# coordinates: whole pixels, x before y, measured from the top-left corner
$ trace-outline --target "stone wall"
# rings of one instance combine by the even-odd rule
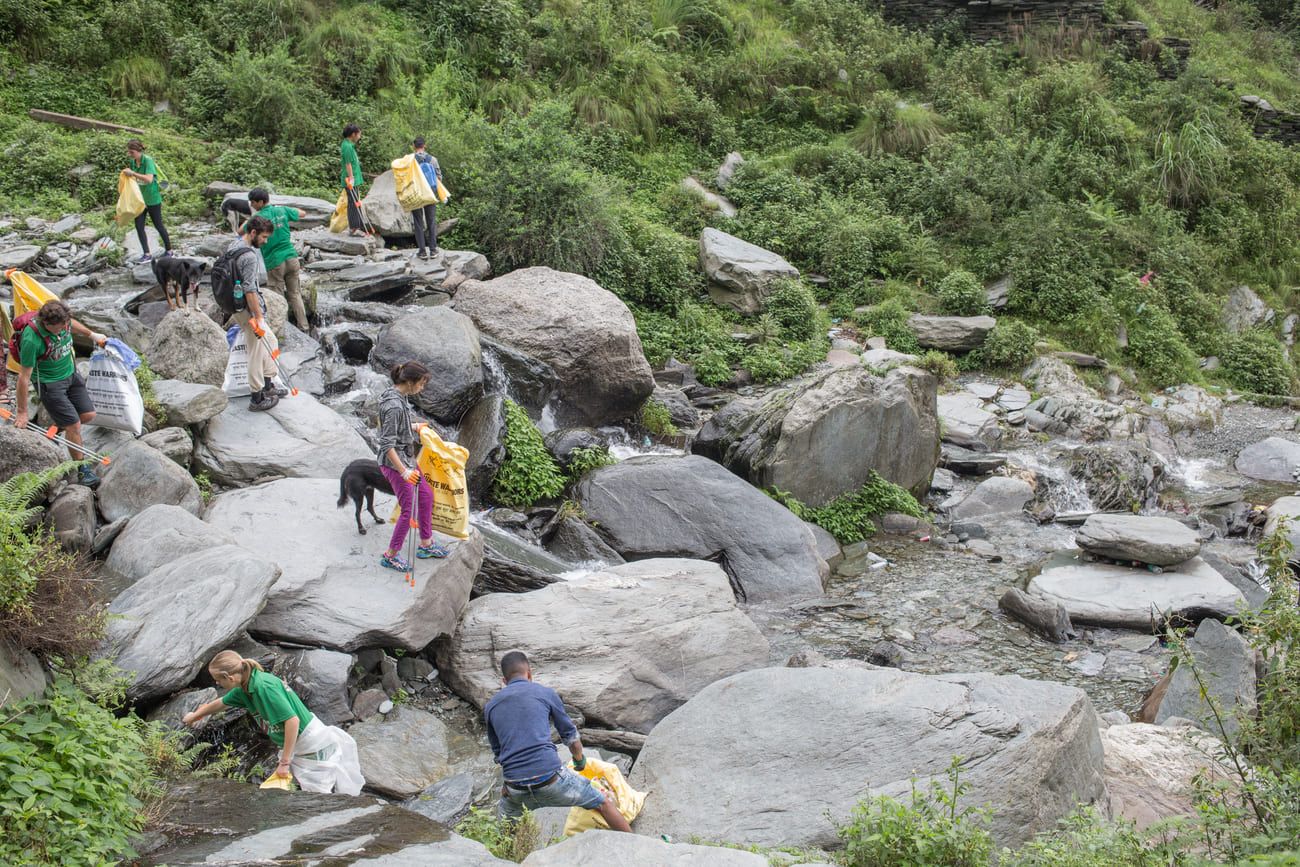
[[[922,28],[945,24],[954,20],[960,21],[969,38],[977,42],[1005,39],[1026,27],[1037,25],[1064,25],[1082,29],[1099,27],[1102,19],[1102,0],[881,0],[885,16],[897,22]]]
[[[1256,96],[1242,96],[1241,105],[1248,121],[1252,123],[1254,134],[1260,138],[1267,138],[1291,146],[1300,145],[1300,114],[1276,109],[1263,98]]]

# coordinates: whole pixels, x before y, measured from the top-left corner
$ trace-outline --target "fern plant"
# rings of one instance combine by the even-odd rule
[[[27,532],[28,526],[38,518],[43,508],[34,504],[56,480],[82,465],[82,462],[69,461],[37,473],[19,473],[0,485],[0,612],[25,609],[39,577],[39,561],[36,555],[40,547],[39,539]]]

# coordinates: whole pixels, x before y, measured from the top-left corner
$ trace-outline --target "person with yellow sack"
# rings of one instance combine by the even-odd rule
[[[620,812],[615,799],[608,797],[578,773],[586,768],[586,760],[576,727],[565,711],[561,700],[554,690],[533,682],[531,668],[526,655],[519,651],[509,651],[500,660],[503,688],[484,706],[484,715],[494,759],[501,765],[504,780],[499,807],[501,814],[508,819],[518,819],[525,809],[559,806],[596,810],[612,830],[631,832],[629,823]],[[573,770],[564,767],[551,740],[552,723],[573,757]]]
[[[438,254],[437,237],[437,206],[436,202],[415,209],[411,212],[414,224],[415,236],[418,247],[418,259],[432,259]],[[437,159],[426,151],[426,140],[422,137],[417,137],[413,142],[415,160],[432,190],[436,190],[441,182],[442,173]]]
[[[364,183],[356,147],[361,137],[361,128],[353,123],[348,123],[343,130],[340,148],[340,180],[344,187],[347,220],[349,235],[360,236],[365,234],[365,221],[361,212],[361,189]]]
[[[142,249],[142,256],[136,261],[142,263],[152,261],[145,226],[146,217],[152,222],[162,241],[167,252],[172,250],[168,233],[163,223],[162,214],[162,197],[159,179],[159,171],[153,158],[145,153],[144,144],[138,139],[132,139],[126,144],[130,163],[124,173],[138,183],[146,209],[136,216],[134,222],[136,233]]]

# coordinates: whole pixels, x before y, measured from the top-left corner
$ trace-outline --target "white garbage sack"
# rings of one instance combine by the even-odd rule
[[[142,432],[144,409],[139,387],[133,372],[117,351],[110,346],[96,350],[91,356],[86,383],[88,392],[95,408],[94,425],[129,432],[138,436]]]
[[[243,330],[236,327],[231,327],[234,334],[233,340],[230,344],[230,351],[223,384],[223,389],[230,397],[247,396],[251,394],[248,383],[248,368],[249,356]]]

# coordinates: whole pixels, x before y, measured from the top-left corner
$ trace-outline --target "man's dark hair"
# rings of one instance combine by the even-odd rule
[[[51,300],[42,305],[38,312],[37,317],[44,326],[55,326],[63,324],[71,319],[71,310],[60,300]]]
[[[344,128],[342,134],[342,138],[347,138],[361,131],[359,126],[354,123],[349,123]]]
[[[270,220],[264,217],[255,215],[251,217],[245,224],[242,231],[244,235],[273,231],[274,227]]]
[[[269,192],[263,188],[259,187],[251,190],[248,194],[249,203],[256,202],[269,203]]]
[[[509,680],[515,676],[524,674],[527,670],[529,666],[528,660],[525,654],[520,651],[509,651],[501,658],[500,665],[503,678]]]
[[[416,137],[413,142],[413,147],[418,149],[426,146],[426,141],[424,137]]]

